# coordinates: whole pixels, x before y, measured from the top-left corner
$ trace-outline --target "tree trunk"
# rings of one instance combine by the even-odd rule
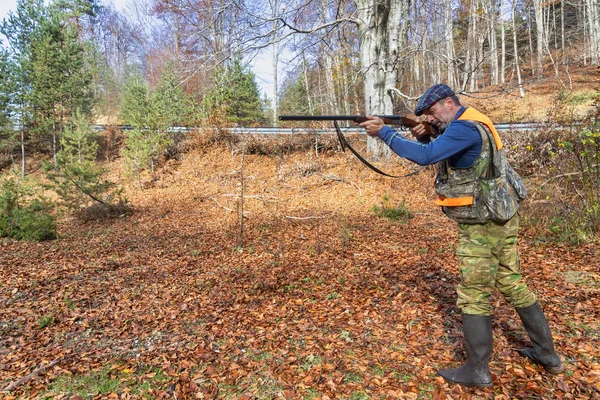
[[[589,43],[589,33],[587,27],[586,9],[585,4],[584,6],[581,10],[582,14],[581,17],[583,28],[582,26],[583,40],[583,65],[587,67],[587,58],[588,52],[590,48]]]
[[[377,2],[373,0],[357,0],[357,4],[360,41],[360,56],[361,68],[364,74],[365,106],[367,114],[391,114],[394,110],[393,100],[388,91],[396,86],[398,71],[397,65],[406,27],[405,23],[402,19],[408,12],[408,0],[385,0]],[[369,137],[367,144],[368,152],[376,159],[390,155],[389,148],[380,141]]]
[[[543,9],[542,0],[534,0],[533,2],[535,15],[536,27],[536,47],[537,63],[536,61],[537,77],[542,79],[543,73],[543,58],[545,46],[544,47],[545,40],[545,36]]]
[[[468,24],[467,37],[466,52],[464,66],[462,88],[464,90],[470,85],[472,78],[472,54],[475,48],[473,39],[475,35],[474,36],[475,22],[475,14],[474,10],[475,0],[469,0]]]
[[[529,48],[529,57],[531,68],[531,76],[535,76],[535,70],[536,72],[534,61],[533,41],[532,26],[531,27],[532,23],[529,13],[528,12],[527,17],[528,36]],[[513,0],[514,3],[518,0]]]
[[[278,72],[279,50],[279,40],[275,40],[272,46],[272,59],[273,81],[272,94],[273,102],[272,106],[273,110],[273,116],[272,120],[273,126],[278,126],[278,119],[277,117],[279,113],[278,108]],[[277,32],[280,32],[276,28],[278,23],[276,20],[279,14],[279,0],[271,0],[271,10],[274,22],[272,22],[272,29]],[[277,34],[279,37],[279,33]]]
[[[490,0],[486,5],[488,9],[489,27],[489,34],[488,36],[490,56],[490,85],[497,85],[499,81],[499,72],[498,53],[496,33],[497,18],[498,18],[496,10],[496,4],[495,0]]]
[[[329,113],[336,115],[340,115],[339,108],[335,88],[334,76],[336,75],[334,69],[333,57],[329,54],[325,54],[324,57],[325,70],[326,90],[326,103],[329,107]]]
[[[600,57],[600,19],[599,15],[600,13],[598,0],[586,0],[586,4],[588,20],[589,33],[590,55],[590,65],[599,65]]]
[[[562,63],[565,64],[567,63],[566,56],[565,33],[565,24],[564,5],[564,1],[561,1],[561,45]]]
[[[501,0],[500,11],[501,36],[501,52],[500,75],[500,81],[503,85],[506,81],[506,76],[505,72],[506,66],[506,40],[505,23],[503,15],[504,11],[505,4],[505,0]]]
[[[273,110],[273,116],[272,120],[273,126],[278,126],[278,119],[277,117],[279,113],[278,108],[278,67],[279,47],[279,43],[277,42],[273,44],[272,64],[273,74],[273,81],[272,94],[273,102],[272,106]]]
[[[523,98],[525,97],[524,89],[523,88],[519,62],[519,57],[517,37],[516,12],[516,4],[517,0],[513,0],[511,16],[512,21],[513,35],[514,62],[517,75],[520,97]]]
[[[306,90],[307,102],[309,110],[308,110],[310,115],[314,114],[314,109],[308,78],[308,69],[306,59],[304,53],[303,54],[303,76],[305,88]]]
[[[21,160],[21,175],[23,179],[25,176],[25,164],[26,166],[25,159],[25,129],[22,125],[20,132],[20,136],[21,154],[22,159]]]
[[[447,83],[450,87],[455,88],[456,86],[455,63],[455,54],[453,34],[453,26],[452,1],[447,1],[443,3],[444,5],[444,35],[446,51],[447,65]]]

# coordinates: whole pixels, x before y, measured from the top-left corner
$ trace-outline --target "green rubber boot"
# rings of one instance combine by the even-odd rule
[[[559,374],[563,372],[565,368],[554,348],[552,335],[543,311],[536,301],[534,304],[528,307],[520,308],[516,308],[524,327],[528,334],[532,343],[533,347],[519,350],[521,356],[528,358],[542,366],[548,373],[555,374]]]
[[[462,314],[465,347],[467,358],[466,363],[461,367],[454,369],[445,369],[438,371],[438,375],[442,376],[447,382],[469,387],[492,387],[492,379],[489,371],[488,364],[492,349],[492,334],[491,317],[487,316]]]

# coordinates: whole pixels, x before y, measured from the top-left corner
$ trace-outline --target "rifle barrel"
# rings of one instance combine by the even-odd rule
[[[364,115],[322,115],[318,116],[306,115],[282,115],[278,117],[280,121],[352,121],[356,123],[361,123],[367,121],[367,117]],[[417,125],[418,122],[401,115],[375,115],[384,121],[384,123],[392,125],[405,125],[411,127]]]
[[[366,115],[323,115],[319,116],[305,115],[282,115],[278,117],[280,121],[325,121],[344,120],[351,121],[366,120]],[[381,115],[380,118],[395,119],[400,119],[403,117],[399,115]]]
[[[361,123],[367,121],[367,117],[364,115],[322,115],[318,116],[306,115],[282,115],[278,117],[280,121],[341,121],[343,120],[352,121],[356,123]],[[386,125],[401,125],[409,128],[413,128],[418,125],[421,124],[425,125],[426,130],[430,135],[432,132],[432,128],[426,121],[420,122],[409,117],[401,115],[373,115],[382,119]]]

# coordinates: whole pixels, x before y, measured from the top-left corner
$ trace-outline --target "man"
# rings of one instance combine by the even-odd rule
[[[517,213],[519,201],[525,197],[524,185],[508,164],[498,135],[490,119],[473,108],[463,107],[451,88],[442,84],[436,84],[427,90],[420,98],[415,111],[416,116],[424,115],[429,123],[442,134],[432,141],[425,137],[424,129],[418,127],[412,130],[419,142],[406,139],[384,124],[379,117],[371,117],[361,125],[370,136],[381,138],[395,153],[420,165],[438,163],[439,169],[435,184],[439,204],[446,215],[458,222],[459,241],[456,253],[461,277],[457,290],[457,304],[462,314],[466,363],[458,368],[437,371],[446,381],[464,386],[491,387],[492,381],[488,366],[492,348],[491,304],[489,299],[496,287],[510,304],[514,306],[531,340],[533,347],[519,351],[522,356],[527,357],[544,367],[547,372],[557,374],[564,371],[564,367],[554,348],[552,336],[546,318],[535,297],[521,277],[517,241],[519,218]]]

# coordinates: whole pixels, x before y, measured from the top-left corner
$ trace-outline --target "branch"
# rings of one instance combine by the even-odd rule
[[[325,179],[327,179],[339,182],[347,183],[352,185],[356,187],[359,192],[359,194],[362,198],[362,191],[359,186],[355,183],[351,181],[346,180],[338,176],[334,175],[329,175],[317,174],[319,175]]]
[[[244,195],[244,199],[256,199],[268,202],[278,202],[279,200],[278,198],[274,197],[255,195]],[[225,197],[241,197],[241,195],[239,194],[223,194],[220,196]]]
[[[342,23],[347,22],[358,24],[358,22],[351,18],[344,18],[338,19],[313,27],[309,29],[301,29],[297,27],[290,25],[284,18],[280,17],[279,20],[283,25],[293,31],[294,33],[311,34],[323,29],[333,26],[336,26]]]
[[[323,219],[328,217],[332,214],[327,214],[329,215],[321,216],[314,216],[302,217],[288,216],[284,216],[285,218],[295,220],[300,220],[319,219]]]
[[[233,212],[234,210],[231,209],[222,205],[213,197],[208,197],[212,200],[219,206],[229,212]]]
[[[33,378],[38,374],[53,366],[62,361],[64,357],[55,360],[51,362],[36,369],[30,373],[23,377],[11,383],[2,390],[2,392],[9,392],[20,386],[24,384]]]
[[[541,184],[541,186],[543,186],[555,179],[557,179],[563,177],[578,175],[581,175],[585,173],[589,172],[589,169],[586,169],[582,171],[573,172],[569,173],[565,173],[558,175],[552,177]],[[599,168],[600,164],[590,166],[593,168]]]
[[[62,171],[65,175],[69,181],[70,181],[74,184],[76,188],[89,197],[93,200],[107,207],[107,203],[97,198],[93,195],[80,186],[78,182],[77,182],[70,176],[66,170],[67,169],[63,169]]]

